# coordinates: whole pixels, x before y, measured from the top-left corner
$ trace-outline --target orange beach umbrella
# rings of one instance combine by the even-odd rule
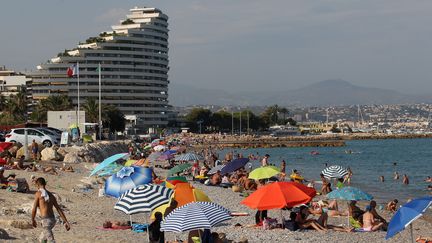
[[[174,194],[174,198],[177,202],[179,207],[191,202],[202,201],[210,202],[211,201],[209,197],[202,191],[199,189],[195,188],[191,185],[188,183],[179,183],[175,185]]]
[[[310,202],[316,194],[315,189],[311,188],[299,183],[293,182],[275,182],[260,188],[256,191],[243,200],[241,203],[251,208],[260,210],[279,209],[286,207],[292,207]]]

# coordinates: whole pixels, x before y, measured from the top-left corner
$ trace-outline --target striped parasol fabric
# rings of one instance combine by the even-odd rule
[[[175,160],[178,161],[191,161],[200,160],[202,159],[201,156],[198,155],[193,153],[187,153],[185,154],[181,154],[175,157]]]
[[[161,226],[161,231],[170,232],[182,232],[199,229],[209,229],[224,221],[231,220],[230,211],[223,207],[215,203],[209,202],[192,202],[178,208],[171,212],[165,219]]]
[[[321,172],[324,176],[325,177],[330,179],[335,178],[342,178],[348,174],[348,171],[344,168],[341,166],[337,165],[333,165],[326,168]]]
[[[150,212],[156,208],[164,204],[168,203],[174,191],[171,189],[163,186],[155,185],[142,185],[127,191],[123,193],[117,202],[114,207],[115,209],[123,212],[126,214],[130,215],[145,212]]]

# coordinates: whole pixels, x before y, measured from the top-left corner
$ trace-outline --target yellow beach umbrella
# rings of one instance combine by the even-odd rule
[[[250,173],[248,178],[257,180],[270,178],[280,173],[280,169],[274,166],[263,166],[265,167],[261,167],[254,170]]]

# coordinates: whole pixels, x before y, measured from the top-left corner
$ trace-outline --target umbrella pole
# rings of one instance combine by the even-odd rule
[[[411,241],[414,243],[415,243],[413,233],[413,229],[412,224],[411,222],[410,227]]]
[[[347,202],[347,207],[348,205],[347,210],[347,227],[350,228],[350,220],[349,222],[350,213],[349,202]]]
[[[283,230],[284,228],[284,221],[283,212],[281,208],[280,212],[281,220],[281,224]]]

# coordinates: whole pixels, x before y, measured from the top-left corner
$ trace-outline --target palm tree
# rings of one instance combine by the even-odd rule
[[[53,95],[43,100],[39,101],[34,110],[32,113],[31,118],[33,121],[42,122],[46,122],[47,120],[47,112],[50,111],[58,111],[69,110],[73,108],[72,104],[68,96],[64,95]]]
[[[283,115],[283,121],[285,124],[286,120],[286,116],[289,112],[287,108],[283,107],[281,108],[279,108],[279,113],[280,111]]]
[[[99,106],[95,98],[88,98],[85,103],[84,102],[83,108],[85,111],[86,115],[86,119],[88,122],[97,123],[99,119]]]

